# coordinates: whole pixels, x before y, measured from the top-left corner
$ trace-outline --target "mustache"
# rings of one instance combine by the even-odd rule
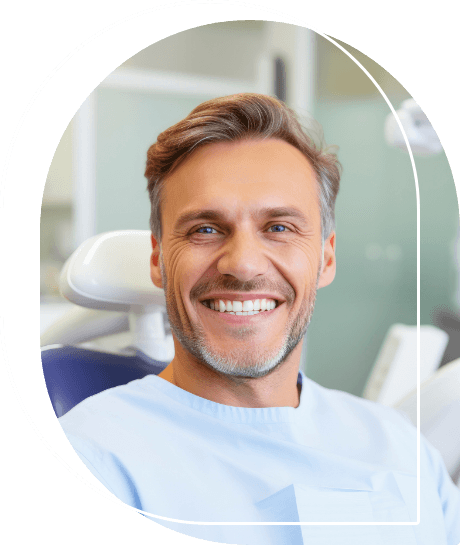
[[[190,299],[197,299],[209,292],[217,291],[226,291],[241,292],[245,293],[253,291],[268,291],[282,295],[288,303],[292,303],[295,298],[295,291],[292,286],[285,282],[277,282],[266,279],[254,279],[249,281],[241,282],[237,278],[221,276],[217,278],[199,283],[190,290]]]

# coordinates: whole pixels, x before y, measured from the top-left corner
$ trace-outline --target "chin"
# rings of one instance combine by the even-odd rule
[[[198,359],[208,367],[219,373],[227,376],[243,378],[258,378],[263,377],[272,372],[288,359],[288,357],[300,340],[293,346],[287,341],[278,351],[262,352],[251,350],[251,357],[249,361],[247,355],[242,355],[241,351],[227,352],[223,354],[214,351],[203,345],[199,346],[199,354]]]

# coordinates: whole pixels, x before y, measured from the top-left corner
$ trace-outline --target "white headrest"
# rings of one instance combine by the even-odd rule
[[[60,290],[62,295],[73,303],[87,308],[121,311],[128,311],[135,307],[142,307],[158,305],[164,307],[165,301],[163,290],[154,286],[150,277],[150,258],[152,250],[150,238],[151,233],[147,230],[125,230],[99,234],[87,240],[79,246],[66,262],[60,276]]]

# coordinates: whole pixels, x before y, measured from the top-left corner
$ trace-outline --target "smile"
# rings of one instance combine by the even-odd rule
[[[261,312],[273,310],[278,306],[278,302],[273,299],[260,299],[240,301],[234,301],[218,299],[208,299],[200,302],[206,307],[217,312],[243,316],[259,314]]]

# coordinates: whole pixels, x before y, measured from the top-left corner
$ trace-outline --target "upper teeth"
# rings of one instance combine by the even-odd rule
[[[241,301],[234,301],[218,299],[202,301],[202,303],[209,308],[221,312],[246,313],[250,312],[252,314],[262,311],[266,311],[274,309],[276,306],[275,300],[271,299],[261,299]]]

